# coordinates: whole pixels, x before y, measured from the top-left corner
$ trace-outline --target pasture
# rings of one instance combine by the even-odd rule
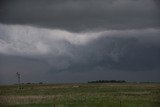
[[[160,107],[160,84],[148,83],[93,83],[79,84],[73,83],[75,84],[22,84],[22,89],[18,89],[18,85],[12,85],[0,86],[0,107]]]

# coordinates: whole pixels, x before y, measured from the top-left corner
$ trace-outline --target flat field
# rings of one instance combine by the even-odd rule
[[[29,85],[24,84],[22,85],[22,89],[18,89],[18,86],[16,85],[0,86],[0,107],[160,107],[160,84],[148,83],[116,83],[105,83],[101,84],[99,83],[95,84],[91,83],[89,84],[85,83],[87,84],[27,84]]]

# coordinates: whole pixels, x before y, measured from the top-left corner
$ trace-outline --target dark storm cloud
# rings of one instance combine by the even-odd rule
[[[160,18],[159,2],[156,0],[66,0],[11,0],[3,0],[1,1],[0,12],[0,16],[1,14],[0,21],[1,23],[12,24],[25,24],[37,26],[42,27],[55,28],[64,29],[72,31],[96,30],[111,29],[126,29],[149,28],[159,28],[160,24],[159,18]]]
[[[68,71],[69,70],[74,72],[79,71],[77,72],[82,72],[91,71],[98,67],[106,69],[106,68],[124,71],[145,71],[157,69],[160,69],[160,44],[159,46],[155,46],[152,44],[145,44],[140,43],[138,39],[135,37],[126,38],[120,37],[105,37],[101,38],[92,42],[86,46],[83,46],[72,48],[71,52],[73,53],[78,60],[78,62],[71,62],[70,66],[65,69],[61,70],[64,71],[64,70]]]
[[[137,81],[149,81],[160,81],[157,75],[160,75],[160,36],[160,29],[153,29],[121,30],[109,30],[97,32],[92,32],[74,33],[66,31],[60,30],[55,30],[38,28],[29,26],[15,25],[6,25],[0,24],[0,54],[0,71],[3,81],[0,83],[4,83],[4,81],[9,81],[6,76],[8,73],[13,80],[15,75],[17,71],[21,72],[24,76],[24,82],[31,81],[42,81],[69,82],[88,81],[92,79],[102,79],[102,76],[105,80],[105,73],[107,78],[116,79],[121,79],[134,80],[138,77]],[[145,77],[139,78],[144,74]],[[131,76],[133,73],[134,77]]]
[[[154,0],[154,1],[158,8],[160,8],[160,1],[158,0]]]
[[[68,48],[68,52],[69,52],[74,56],[62,55],[55,57],[54,55],[48,56],[48,55],[44,58],[40,57],[28,56],[8,56],[0,55],[0,64],[1,76],[2,76],[1,80],[10,82],[15,82],[10,80],[15,80],[15,72],[20,71],[23,76],[23,82],[33,82],[31,81],[37,82],[41,81],[52,82],[85,82],[90,80],[99,79],[123,79],[133,81],[160,81],[158,78],[160,74],[159,69],[160,71],[160,45],[151,44],[147,42],[142,43],[137,37],[131,37],[127,38],[123,37],[104,37],[99,39],[95,40],[86,46],[76,46],[66,41],[64,41]],[[5,75],[8,75],[10,78],[8,81]],[[158,38],[160,37],[155,37]]]

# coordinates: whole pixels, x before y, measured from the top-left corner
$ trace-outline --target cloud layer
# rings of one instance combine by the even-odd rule
[[[15,25],[8,25],[0,24],[0,51],[1,57],[0,64],[1,72],[3,75],[7,72],[12,72],[11,74],[17,71],[20,71],[27,75],[32,75],[31,77],[35,75],[39,75],[39,78],[43,78],[43,76],[47,76],[46,78],[51,75],[59,75],[60,77],[67,74],[70,81],[72,80],[74,75],[90,75],[94,77],[93,72],[100,72],[107,73],[111,71],[116,72],[118,71],[125,75],[124,72],[143,72],[143,73],[151,71],[152,72],[156,72],[158,75],[157,71],[160,70],[160,35],[160,29],[130,30],[108,30],[96,32],[91,32],[75,33],[67,31],[56,29],[51,30],[51,29],[38,28],[29,26]],[[81,79],[74,81],[83,81]],[[73,71],[73,75],[69,76]],[[65,81],[66,77],[61,81]],[[153,79],[152,77],[149,78]]]
[[[0,16],[1,14],[0,21],[1,23],[12,24],[24,24],[50,28],[67,30],[74,31],[100,30],[111,29],[130,29],[135,28],[133,29],[155,28],[159,28],[160,24],[159,20],[160,16],[159,4],[157,0],[66,0],[37,0],[28,1],[24,0],[17,0],[9,1],[7,0],[1,1]]]
[[[133,30],[110,30],[95,32],[91,32],[75,33],[67,31],[57,29],[49,30],[51,29],[38,28],[29,26],[13,25],[6,25],[0,24],[0,31],[1,29],[0,36],[0,41],[1,45],[0,52],[6,54],[27,56],[48,55],[58,56],[59,55],[67,54],[73,56],[69,52],[70,48],[90,46],[96,44],[97,47],[99,45],[95,43],[101,41],[101,43],[110,44],[110,42],[115,41],[115,45],[113,42],[113,45],[118,46],[119,41],[116,41],[117,40],[124,41],[131,40],[137,42],[141,43],[143,45],[159,46],[160,44],[159,45],[160,36],[159,38],[160,30],[158,29]],[[107,48],[107,46],[105,47],[102,46],[103,48]],[[128,42],[128,44],[125,45],[128,45],[129,41]],[[105,40],[110,40],[108,41]]]

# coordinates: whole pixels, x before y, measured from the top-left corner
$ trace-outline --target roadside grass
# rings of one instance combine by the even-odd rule
[[[106,83],[108,84],[36,84],[22,85],[23,89],[19,90],[17,85],[5,86],[0,86],[0,107],[53,107],[160,107],[160,84],[138,84],[124,83],[118,84],[114,83],[112,84]]]

